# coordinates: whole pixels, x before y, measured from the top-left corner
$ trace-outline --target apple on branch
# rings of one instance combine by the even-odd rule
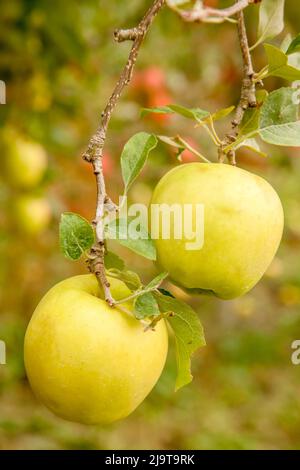
[[[181,240],[174,237],[174,230],[170,230],[171,239],[164,239],[161,235],[161,222],[152,220],[151,232],[156,229],[160,234],[155,241],[159,267],[168,272],[175,283],[192,293],[211,293],[223,299],[231,299],[245,294],[260,280],[276,254],[282,235],[284,219],[282,206],[278,195],[269,183],[262,178],[239,168],[223,164],[189,163],[174,168],[161,179],[153,193],[151,204],[168,204],[170,207],[175,204],[191,204],[193,208],[193,220],[195,220],[195,204],[202,204],[204,208],[204,245],[199,250],[188,250],[185,245],[190,241],[184,235]],[[154,223],[159,223],[160,227],[154,227]]]
[[[153,330],[144,331],[144,325],[131,314],[133,308],[132,301],[122,304],[123,310],[117,307],[112,310],[104,300],[95,275],[87,274],[66,279],[55,286],[46,294],[37,307],[30,321],[25,338],[25,364],[28,377],[33,390],[38,398],[51,410],[59,416],[69,420],[88,424],[109,423],[127,416],[144,400],[156,383],[164,367],[168,348],[168,336],[165,321],[161,320]],[[127,297],[132,293],[123,282],[109,277],[112,294],[116,300]]]

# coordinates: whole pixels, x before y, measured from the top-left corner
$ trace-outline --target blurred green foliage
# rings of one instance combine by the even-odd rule
[[[13,0],[1,4],[0,23],[0,77],[7,85],[7,104],[0,106],[1,139],[7,128],[12,128],[22,136],[39,143],[47,151],[49,163],[43,181],[31,192],[47,198],[52,210],[52,223],[38,236],[27,235],[19,228],[11,207],[24,194],[7,181],[4,168],[5,150],[0,169],[0,273],[1,291],[0,338],[7,344],[7,364],[0,367],[0,449],[279,449],[300,449],[300,366],[291,365],[291,341],[300,338],[300,156],[298,150],[266,147],[269,156],[266,160],[243,149],[238,156],[239,165],[264,176],[279,192],[285,209],[286,227],[282,247],[267,274],[257,287],[243,298],[226,302],[204,297],[190,299],[199,314],[206,330],[207,346],[194,357],[194,382],[175,394],[173,388],[176,364],[172,345],[166,369],[155,389],[144,403],[126,420],[107,427],[84,427],[55,418],[34,398],[26,380],[22,360],[22,343],[26,325],[39,299],[57,281],[85,270],[85,265],[64,260],[58,246],[58,222],[61,211],[70,210],[92,219],[95,203],[95,187],[91,168],[79,158],[99,120],[100,114],[128,54],[129,44],[115,44],[112,38],[114,28],[135,26],[150,1],[134,0],[125,3],[120,0],[55,1]],[[113,118],[108,136],[104,163],[110,194],[116,199],[121,183],[118,161],[123,145],[134,132],[144,130],[173,135],[179,132],[209,158],[216,161],[215,151],[203,133],[180,118],[140,118],[140,108],[173,102],[212,110],[235,104],[238,98],[241,75],[241,61],[234,25],[186,25],[172,12],[165,9],[156,20],[142,48],[132,86],[127,89]],[[148,202],[157,179],[177,162],[175,155],[162,145],[154,154],[142,175],[129,192],[132,201]],[[127,259],[127,266],[138,271],[146,282],[156,274],[153,264],[119,247],[118,252]],[[300,12],[297,1],[287,0],[285,34],[299,32]],[[256,17],[254,6],[247,14],[250,42],[255,42]],[[259,48],[253,56],[258,70],[265,61],[263,49]],[[267,79],[266,86],[270,90],[282,82],[277,79]],[[166,287],[185,299],[185,294],[170,285]],[[229,122],[219,125],[219,132],[225,132]],[[186,152],[182,158],[188,162],[192,157]],[[232,2],[209,2],[221,6]]]

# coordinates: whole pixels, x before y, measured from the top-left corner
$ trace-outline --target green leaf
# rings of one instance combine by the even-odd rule
[[[190,119],[193,119],[197,121],[201,121],[202,119],[206,117],[210,114],[208,111],[200,109],[201,108],[191,108],[191,109],[178,105],[174,104],[176,105],[169,105],[169,108],[176,113]]]
[[[286,54],[289,55],[298,52],[300,52],[300,35],[299,33],[297,37],[293,39],[288,48]]]
[[[267,39],[273,38],[281,33],[284,27],[284,0],[263,0],[260,6],[259,19],[258,34],[258,39],[254,46],[250,47],[252,49],[263,42]]]
[[[260,130],[259,133],[262,139],[266,142],[276,145],[282,146],[286,146],[299,147],[300,145],[300,121],[289,123],[278,125],[273,125]]]
[[[268,92],[265,90],[260,90],[256,92],[257,107],[253,108],[249,108],[245,111],[241,125],[239,131],[239,135],[246,135],[252,132],[257,130],[259,128],[260,112],[261,106],[264,101],[268,95]]]
[[[197,108],[187,108],[183,106],[175,104],[169,104],[171,105],[161,107],[151,108],[143,108],[142,115],[149,113],[172,114],[178,114],[189,119],[195,120],[199,122],[203,119],[209,116],[210,112]]]
[[[280,49],[272,45],[268,44],[264,44],[264,46],[268,59],[269,66],[267,76],[274,76],[282,78],[291,81],[300,80],[300,69],[298,69],[289,64],[287,55]]]
[[[142,285],[141,281],[139,277],[135,272],[128,270],[120,270],[113,268],[112,268],[108,270],[107,274],[124,282],[131,291],[135,291],[142,287]]]
[[[131,222],[135,219],[129,218],[127,220],[123,218],[114,220],[108,224],[105,228],[106,237],[110,239],[116,240],[122,245],[128,248],[134,252],[148,259],[152,260],[156,260],[156,251],[155,246],[153,242],[148,233],[147,229],[139,225],[138,232],[132,229]]]
[[[231,106],[217,111],[211,115],[213,121],[219,120],[228,116],[235,108],[235,106]]]
[[[178,369],[176,383],[176,390],[187,384],[192,380],[191,367],[191,356],[197,349],[205,345],[205,341],[203,329],[199,319],[194,310],[188,305],[183,302],[171,297],[158,294],[154,295],[162,312],[171,312],[175,315],[167,319],[175,334],[176,345],[177,367]]]
[[[167,278],[168,277],[168,273],[166,272],[162,272],[164,273],[161,273],[152,280],[145,288],[146,289],[150,289],[159,287],[163,280]]]
[[[141,319],[160,315],[160,311],[157,302],[152,294],[153,293],[148,292],[140,295],[135,299],[134,306],[134,314],[137,319]]]
[[[285,53],[287,54],[287,50],[292,41],[292,37],[290,33],[286,34],[280,45],[280,49]]]
[[[140,132],[131,137],[125,145],[121,157],[121,167],[123,179],[125,186],[125,194],[133,182],[136,178],[143,167],[147,159],[149,152],[155,148],[157,144],[157,140],[156,136],[144,132]]]
[[[292,88],[282,88],[271,93],[265,101],[261,109],[260,124],[260,129],[259,133],[262,139],[267,142],[272,144],[284,146],[300,146],[300,123],[298,120],[298,105],[295,101],[295,96],[296,90]]]
[[[183,151],[185,148],[185,146],[181,143],[176,140],[176,137],[161,136],[157,136],[159,140],[166,144],[174,147],[178,149]]]
[[[94,232],[92,227],[88,221],[79,215],[71,212],[62,213],[59,228],[59,232],[60,246],[62,251],[66,257],[73,260],[77,260],[86,250],[90,249],[94,242]]]
[[[236,147],[237,149],[242,147],[246,147],[260,155],[260,156],[267,157],[267,154],[261,150],[259,145],[255,138],[250,138],[245,140]]]
[[[151,113],[158,114],[174,114],[174,111],[168,106],[159,106],[161,107],[146,108],[142,108],[141,111],[141,115],[142,117],[146,115]]]
[[[294,122],[298,120],[298,104],[296,104],[294,99],[295,93],[295,89],[291,88],[284,87],[270,93],[264,102],[261,108],[260,119],[260,128],[270,127],[269,126],[287,123]]]
[[[112,252],[109,251],[105,253],[104,264],[105,262],[105,268],[108,269],[113,269],[124,270],[125,266],[125,264],[123,260],[116,254]]]

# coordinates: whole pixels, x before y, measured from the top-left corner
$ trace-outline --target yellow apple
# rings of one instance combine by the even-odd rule
[[[47,154],[40,144],[21,138],[12,132],[8,132],[6,136],[6,143],[5,147],[6,159],[6,167],[8,176],[12,184],[23,189],[29,189],[34,187],[40,183],[43,177],[47,167]]]
[[[51,217],[51,209],[49,203],[46,198],[35,196],[26,195],[22,195],[17,198],[15,205],[15,214],[16,222],[20,230],[29,235],[36,235],[44,231],[47,227],[50,221]]]
[[[118,308],[111,309],[104,300],[94,275],[80,275],[65,280],[56,285],[46,294],[37,307],[29,324],[25,338],[25,366],[30,383],[37,397],[51,410],[59,416],[68,420],[89,424],[109,423],[127,416],[144,400],[158,380],[164,366],[168,347],[167,329],[164,321],[160,321],[154,331],[144,331],[144,326],[129,313],[125,313]],[[123,282],[110,278],[112,296],[119,301],[132,293]],[[132,311],[132,301],[122,305],[128,312]]]
[[[191,204],[194,229],[201,233],[200,221],[196,228],[196,204],[203,205],[204,211],[204,242],[202,247],[193,250],[186,244],[192,242],[183,234],[181,238],[171,230],[169,239],[163,239],[161,218],[151,218],[151,230],[157,231],[158,235],[155,241],[159,264],[162,269],[168,272],[175,283],[193,293],[206,293],[213,294],[223,299],[231,299],[245,294],[259,281],[270,264],[278,248],[282,235],[284,220],[282,205],[276,192],[267,181],[256,175],[239,168],[224,164],[212,163],[190,163],[176,167],[166,174],[159,182],[153,193],[152,204],[179,204],[183,210],[185,204]]]

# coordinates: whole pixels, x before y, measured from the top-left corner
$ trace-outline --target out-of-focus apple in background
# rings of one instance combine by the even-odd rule
[[[44,231],[48,226],[50,222],[51,218],[51,209],[50,205],[48,201],[45,197],[41,196],[23,195],[19,195],[16,200],[14,204],[14,211],[15,221],[18,229],[28,235],[32,236],[37,235]]]
[[[8,130],[4,137],[5,165],[8,179],[13,186],[23,189],[30,189],[38,185],[42,180],[46,171],[48,162],[47,154],[42,146],[35,142],[19,136],[15,133]]]

